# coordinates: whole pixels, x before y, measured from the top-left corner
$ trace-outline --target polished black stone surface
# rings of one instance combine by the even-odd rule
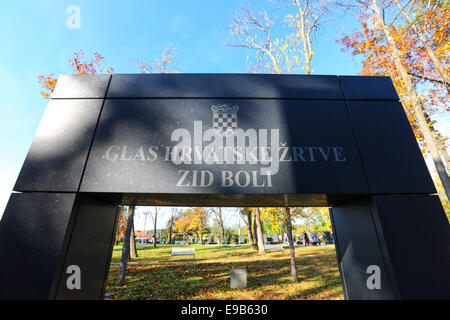
[[[390,299],[399,298],[394,285],[389,278],[385,259],[378,241],[379,236],[373,222],[373,217],[370,208],[370,198],[363,199],[349,202],[332,208],[330,212],[335,240],[336,249],[344,292],[345,299],[365,299],[369,300]],[[368,277],[367,267],[371,265],[376,265],[380,267],[381,290],[371,290],[365,285]]]
[[[338,205],[330,209],[337,254],[344,292],[347,299],[450,299],[450,278],[447,273],[450,268],[450,225],[437,195],[378,195]],[[375,265],[380,268],[380,289],[368,289],[366,282],[372,272],[367,273],[367,266]]]
[[[59,76],[54,90],[51,96],[52,99],[71,98],[104,98],[112,75],[100,74],[68,74]]]
[[[333,76],[253,74],[114,74],[106,97],[111,98],[268,98],[291,99],[343,99],[342,92],[337,77]]]
[[[392,82],[389,77],[367,76],[338,76],[345,99],[350,100],[389,100],[398,101],[399,99]]]
[[[388,254],[399,290],[402,299],[450,299],[450,278],[448,274],[450,267],[450,226],[438,195],[389,195],[387,196],[374,196],[372,206],[378,230],[382,230],[383,238],[382,242],[384,249]]]
[[[106,99],[80,190],[82,192],[163,193],[209,193],[304,194],[364,194],[368,192],[360,158],[351,128],[346,106],[343,101],[287,100],[178,99],[112,100]],[[178,144],[176,130],[189,136],[189,146],[214,126],[212,106],[221,104],[236,105],[240,107],[237,113],[237,128],[253,131],[260,147],[277,145],[290,149],[279,150],[280,159],[293,161],[280,161],[278,172],[271,177],[271,187],[266,176],[261,175],[261,169],[268,168],[271,164],[228,163],[208,164],[205,158],[196,164],[193,153],[188,164],[167,160],[167,147],[173,147]],[[212,172],[205,175],[205,185],[213,176],[214,182],[209,186],[201,186],[201,170]],[[229,173],[233,175],[233,186],[224,186],[223,182]],[[274,136],[274,130],[279,130],[279,139],[272,145],[271,140]],[[199,144],[203,151],[210,143],[205,141]],[[226,139],[215,135],[213,139],[226,143]],[[201,124],[202,128],[194,129],[194,121]],[[263,143],[260,135],[266,137],[268,144]],[[300,148],[293,154],[293,147]],[[153,147],[154,155],[148,150]]]
[[[51,297],[52,285],[54,286],[54,277],[63,256],[63,246],[65,237],[75,200],[75,194],[62,193],[12,193],[0,223],[0,263],[1,267],[0,278],[0,299],[47,299]]]
[[[64,260],[63,271],[67,270],[68,266],[75,265],[79,267],[81,271],[81,288],[78,290],[68,289],[66,283],[69,276],[66,272],[62,272],[55,297],[57,299],[103,299],[105,291],[105,285],[108,275],[115,235],[115,231],[118,215],[118,207],[109,203],[98,201],[86,196],[79,198],[79,203],[76,218],[71,236],[68,240],[68,249]]]
[[[402,106],[399,102],[377,101],[347,101],[350,113],[369,183],[370,193],[435,193],[435,188],[420,150]]]
[[[69,99],[65,100],[51,100],[46,109],[14,187],[14,191],[45,191],[74,192],[78,190],[89,149],[94,133],[103,100],[97,99]]]

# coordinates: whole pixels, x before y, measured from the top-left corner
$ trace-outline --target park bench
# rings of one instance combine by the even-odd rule
[[[283,245],[266,245],[265,247],[265,251],[267,252],[282,251],[284,254],[284,249]]]
[[[171,261],[173,257],[173,256],[182,255],[193,255],[193,256],[195,260],[195,248],[191,247],[174,247],[172,248],[171,257]]]

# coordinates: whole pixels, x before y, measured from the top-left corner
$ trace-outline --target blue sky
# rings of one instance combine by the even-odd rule
[[[47,102],[40,94],[41,89],[37,80],[39,75],[52,73],[56,75],[73,72],[67,62],[75,50],[83,49],[88,57],[97,51],[105,57],[106,65],[114,67],[115,73],[135,73],[139,71],[132,62],[136,57],[151,62],[168,45],[177,45],[175,61],[172,68],[180,72],[193,73],[238,73],[247,71],[247,56],[253,53],[223,45],[227,37],[227,29],[233,13],[240,8],[241,3],[269,11],[279,24],[283,24],[283,12],[264,0],[243,2],[239,0],[213,1],[200,0],[184,1],[165,1],[135,0],[131,1],[107,0],[84,1],[37,0],[33,1],[0,1],[0,38],[2,42],[0,53],[0,92],[2,99],[0,106],[0,216],[19,172]],[[339,37],[339,32],[349,32],[356,27],[352,15],[338,14],[318,35],[315,44],[315,54],[312,64],[314,74],[354,75],[360,71],[360,62],[346,53],[341,52],[341,46],[333,40]],[[81,11],[81,29],[67,29],[66,22],[70,15],[66,11],[70,5],[77,5]],[[450,118],[447,114],[446,120],[439,120],[438,128],[449,127]]]

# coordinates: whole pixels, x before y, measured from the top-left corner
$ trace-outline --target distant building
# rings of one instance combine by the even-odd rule
[[[149,231],[145,231],[145,233],[141,230],[135,230],[135,238],[137,242],[149,243],[153,243],[153,234]],[[160,236],[157,232],[156,236],[156,240],[158,244],[160,241]]]

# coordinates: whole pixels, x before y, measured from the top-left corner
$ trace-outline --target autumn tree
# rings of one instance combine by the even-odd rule
[[[281,235],[283,228],[284,230],[285,213],[283,208],[273,207],[266,207],[260,209],[261,214],[261,218],[269,228],[272,232],[280,233]]]
[[[221,207],[217,207],[219,208],[210,208],[209,207],[208,212],[219,227],[219,228],[221,235],[221,240],[222,244],[226,244],[225,233],[224,220]]]
[[[314,53],[313,46],[313,40],[316,32],[323,21],[329,4],[328,0],[280,0],[274,2],[282,5],[284,9],[289,9],[288,13],[285,17],[289,27],[282,30],[283,36],[276,37],[274,18],[269,17],[266,11],[258,12],[247,6],[242,6],[240,12],[234,14],[229,29],[229,34],[230,40],[226,42],[227,46],[244,48],[252,50],[256,53],[256,64],[251,64],[253,72],[259,72],[263,71],[276,74],[287,73],[295,73],[302,64],[304,72],[308,75],[312,73],[311,62]]]
[[[173,207],[174,208],[171,208],[170,216],[167,222],[166,226],[166,230],[168,238],[168,243],[170,244],[172,241],[172,236],[174,233],[175,225],[177,218],[178,213],[178,209]]]
[[[311,66],[311,62],[314,52],[312,42],[314,35],[327,12],[328,0],[287,0],[286,2],[288,6],[293,8],[294,12],[287,15],[286,17],[290,25],[294,30],[294,37],[291,37],[291,41],[295,41],[295,45],[290,45],[299,51],[304,61],[304,68],[305,74],[309,75],[312,71]]]
[[[202,242],[202,235],[207,231],[208,223],[208,215],[205,209],[201,207],[197,207],[192,209],[191,208],[192,219],[192,223],[191,230],[197,235],[199,244],[203,243]]]
[[[195,208],[190,208],[186,210],[181,212],[176,220],[175,225],[175,232],[182,235],[184,237],[191,235],[197,235],[200,244],[203,233],[207,232],[208,222],[208,215],[205,209],[201,207],[197,207]]]
[[[255,72],[259,72],[264,71],[277,74],[286,73],[294,73],[300,62],[299,57],[295,54],[296,48],[293,44],[297,43],[290,38],[273,38],[274,22],[265,11],[261,12],[256,11],[247,6],[242,6],[239,12],[236,12],[232,17],[232,21],[229,26],[229,40],[224,44],[233,47],[249,49],[255,51],[256,63],[251,65],[251,69]]]
[[[191,217],[184,212],[181,212],[176,219],[174,225],[174,230],[175,234],[180,235],[184,238],[187,236],[191,235]]]
[[[127,221],[127,211],[125,206],[120,206],[119,211],[120,209],[119,216],[116,232],[116,244],[123,240],[125,233]]]
[[[448,31],[450,24],[450,6],[444,4],[444,1],[430,1],[418,0],[414,1],[410,0],[406,1],[402,0],[393,0],[397,7],[399,12],[404,19],[407,25],[405,28],[406,31],[410,30],[420,41],[420,45],[430,61],[438,77],[433,77],[435,82],[436,78],[440,78],[440,82],[444,85],[448,94],[450,87],[450,79],[447,66],[449,61],[448,49]],[[421,77],[427,77],[424,73]],[[442,43],[443,40],[447,43]]]
[[[443,160],[446,156],[445,143],[433,127],[430,117],[430,113],[433,109],[442,105],[444,109],[448,109],[448,103],[440,104],[436,98],[436,90],[431,90],[429,100],[433,104],[427,108],[427,99],[423,99],[425,91],[420,79],[429,78],[423,66],[431,59],[417,34],[409,32],[409,26],[395,23],[397,17],[403,15],[401,10],[397,12],[393,11],[393,1],[377,0],[360,0],[352,2],[341,1],[341,5],[347,8],[358,9],[360,15],[362,30],[343,38],[342,42],[356,55],[362,54],[364,58],[362,75],[386,75],[391,77],[401,98],[402,103],[412,126],[416,130],[416,134],[422,147],[426,149],[430,154],[448,199],[450,195],[450,180]],[[427,27],[431,38],[436,34],[437,42],[442,47],[442,37],[441,26],[448,28],[448,13],[445,8],[441,8],[440,20],[434,15],[420,15],[429,19],[434,19],[439,22],[436,27]],[[445,81],[429,81],[425,88],[432,85],[440,87],[440,92],[447,92]],[[434,47],[434,51],[441,52],[442,48]],[[387,21],[387,17],[393,17],[391,21]],[[433,41],[428,43],[433,46]],[[447,101],[447,96],[442,100]]]

